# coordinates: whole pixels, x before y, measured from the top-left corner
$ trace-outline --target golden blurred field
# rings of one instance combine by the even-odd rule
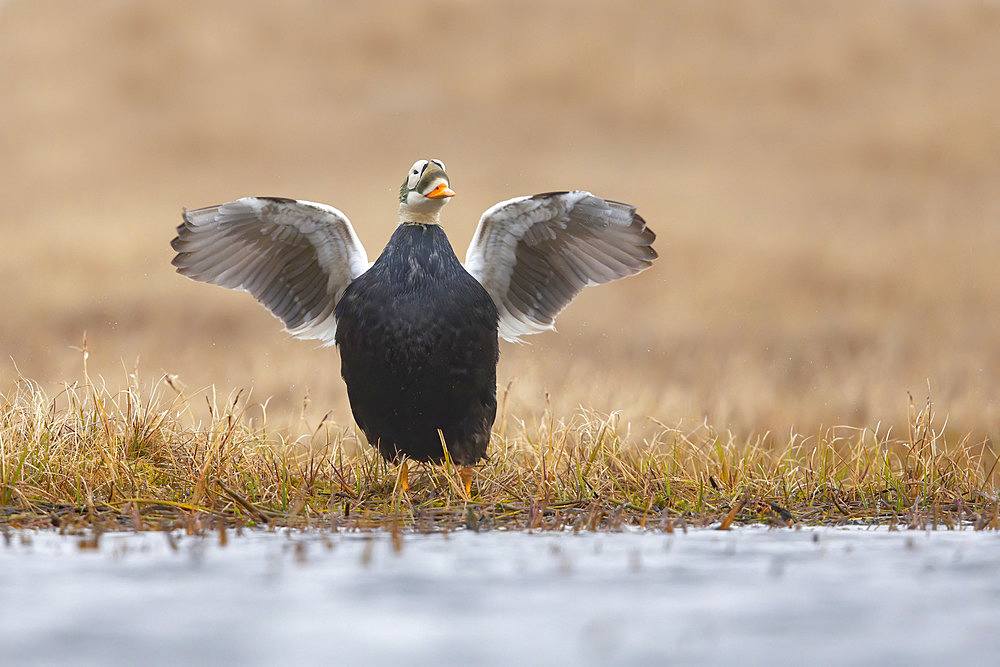
[[[529,346],[501,346],[500,384],[511,384],[509,413],[531,421],[543,412],[548,392],[554,414],[568,416],[578,407],[623,411],[638,435],[666,425],[707,423],[740,434],[882,424],[906,430],[908,391],[921,405],[929,389],[952,434],[1000,438],[1000,39],[1000,3],[536,2],[81,2],[11,0],[0,4],[0,220],[5,247],[0,259],[0,394],[22,374],[51,391],[82,376],[79,344],[88,335],[90,373],[119,384],[137,363],[147,382],[172,372],[193,392],[214,384],[220,394],[250,386],[272,421],[296,420],[308,392],[306,415],[313,425],[329,410],[339,424],[352,424],[335,351],[288,338],[275,320],[249,297],[186,280],[172,272],[170,242],[182,208],[211,205],[249,194],[290,196],[331,203],[349,214],[373,259],[395,226],[397,185],[415,158],[438,157],[446,161],[457,196],[445,212],[445,225],[461,258],[481,212],[494,202],[521,194],[577,187],[636,205],[658,237],[659,262],[639,277],[585,292],[559,319],[559,333],[537,336]]]

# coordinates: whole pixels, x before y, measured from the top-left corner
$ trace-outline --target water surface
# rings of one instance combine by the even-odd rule
[[[1000,534],[974,531],[901,532],[833,529],[772,530],[751,526],[727,533],[701,529],[669,535],[638,532],[610,534],[453,533],[449,535],[405,535],[399,552],[388,535],[250,531],[221,545],[218,535],[104,534],[97,549],[80,550],[80,538],[48,532],[14,532],[0,551],[0,642],[6,664],[58,663],[145,664],[278,664],[327,662],[333,664],[513,664],[639,664],[704,661],[746,664],[856,663],[885,665],[966,661],[991,663],[1000,653]]]

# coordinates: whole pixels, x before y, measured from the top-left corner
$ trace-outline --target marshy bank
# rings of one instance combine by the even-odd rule
[[[1000,590],[997,457],[990,440],[956,436],[937,418],[931,401],[910,404],[906,433],[840,426],[812,436],[738,438],[703,424],[690,428],[660,424],[644,435],[619,416],[586,411],[528,421],[503,413],[469,498],[448,466],[414,467],[408,493],[397,488],[396,472],[348,429],[329,420],[278,425],[243,392],[226,397],[189,392],[172,376],[145,384],[134,371],[119,391],[87,376],[52,395],[25,378],[0,399],[0,602],[9,610],[0,629],[5,658],[18,664],[58,661],[62,664],[273,664],[327,661],[379,664],[413,662],[648,664],[665,660],[722,662],[738,655],[742,664],[980,662],[1000,649],[994,621]]]
[[[479,468],[470,498],[449,466],[414,466],[410,491],[398,488],[397,472],[347,428],[328,419],[277,427],[267,420],[266,405],[255,404],[240,392],[221,400],[211,391],[188,395],[170,375],[145,385],[132,372],[126,389],[110,390],[87,377],[52,396],[25,378],[0,399],[0,524],[13,528],[58,528],[63,531],[184,530],[189,533],[252,526],[431,532],[471,529],[606,531],[640,528],[670,532],[696,527],[765,523],[776,526],[862,524],[914,528],[952,528],[966,522],[978,529],[998,529],[997,453],[991,440],[953,434],[936,417],[932,401],[910,406],[906,433],[870,428],[834,427],[814,435],[765,433],[744,440],[705,424],[668,426],[657,421],[640,436],[621,417],[582,410],[562,418],[548,410],[533,423],[502,412],[493,435],[489,462]]]

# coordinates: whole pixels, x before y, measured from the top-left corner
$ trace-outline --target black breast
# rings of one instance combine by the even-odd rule
[[[389,460],[397,460],[401,454],[420,461],[442,460],[443,451],[438,430],[442,431],[452,460],[461,465],[471,465],[484,457],[496,411],[496,365],[498,360],[497,309],[486,291],[461,265],[439,225],[400,224],[374,266],[350,284],[336,307],[337,327],[336,339],[353,414],[369,441]]]

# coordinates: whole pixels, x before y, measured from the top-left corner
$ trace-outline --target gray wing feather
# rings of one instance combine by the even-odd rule
[[[283,322],[287,330],[297,337],[318,339],[332,345],[336,330],[334,307],[350,282],[369,268],[366,252],[345,215],[333,207],[311,202],[276,198],[248,197],[220,205],[184,212],[184,221],[178,228],[171,247],[178,252],[172,262],[178,272],[193,279],[249,292]]]
[[[500,314],[499,334],[507,340],[519,341],[520,337],[554,328],[554,319],[585,286],[600,284],[637,273],[649,267],[657,255],[652,246],[655,236],[631,205],[605,200],[582,190],[521,197],[498,203],[483,214],[466,256],[465,267],[483,285],[494,301]]]

